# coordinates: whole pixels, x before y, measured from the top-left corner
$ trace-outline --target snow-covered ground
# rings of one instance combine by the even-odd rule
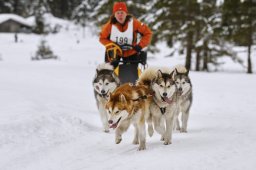
[[[173,144],[164,146],[156,132],[152,138],[147,136],[147,151],[137,151],[137,146],[131,144],[133,136],[133,128],[123,135],[123,140],[118,146],[114,142],[114,132],[103,133],[99,116],[94,98],[92,84],[96,66],[103,61],[104,49],[99,43],[96,37],[87,34],[84,40],[80,33],[73,28],[68,31],[46,37],[55,54],[59,56],[60,60],[36,61],[29,60],[34,54],[41,38],[36,35],[19,34],[19,43],[14,43],[14,34],[0,34],[0,88],[0,170],[101,170],[134,169],[138,170],[149,169],[167,170],[171,169],[182,170],[186,169],[201,170],[229,169],[236,170],[254,170],[256,166],[255,160],[256,150],[256,115],[254,115],[256,108],[254,88],[256,84],[256,75],[246,75],[241,66],[232,67],[233,72],[200,73],[191,71],[194,97],[187,135],[176,131],[173,136]],[[163,45],[159,44],[163,51],[148,61],[150,66],[171,66],[184,63],[184,59],[179,57],[163,58],[170,51]]]

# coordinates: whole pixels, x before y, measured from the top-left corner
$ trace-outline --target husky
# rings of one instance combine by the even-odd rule
[[[120,143],[122,139],[122,134],[129,128],[130,124],[133,124],[135,128],[135,134],[133,144],[139,144],[138,150],[146,150],[146,138],[145,125],[145,121],[149,119],[149,106],[152,99],[151,91],[145,86],[141,85],[136,86],[129,83],[127,83],[120,86],[112,93],[110,93],[110,98],[106,105],[106,109],[110,115],[109,120],[110,128],[115,129],[115,140],[116,144]]]
[[[172,140],[172,135],[174,119],[175,114],[177,111],[177,87],[174,81],[173,80],[174,73],[171,69],[165,68],[158,69],[154,68],[147,68],[142,74],[138,80],[137,83],[139,85],[145,85],[149,87],[153,92],[153,100],[151,104],[150,105],[150,116],[152,116],[153,124],[154,124],[154,128],[158,133],[162,135],[161,141],[162,140],[163,140],[165,145],[167,145],[171,144]]]
[[[178,108],[177,113],[175,117],[176,121],[176,130],[178,130],[182,133],[187,133],[187,125],[189,116],[189,112],[192,104],[192,85],[191,81],[189,77],[189,72],[184,66],[178,65],[180,66],[176,66],[175,69],[176,74],[174,76],[174,80],[178,90]],[[181,113],[181,119],[182,125],[180,128],[180,123],[179,116]]]
[[[104,63],[97,66],[96,73],[95,77],[93,81],[94,93],[100,115],[104,130],[105,133],[109,132],[108,117],[108,115],[105,109],[105,105],[109,97],[109,93],[114,91],[120,84],[120,82],[119,78],[115,75],[113,66],[108,63]]]

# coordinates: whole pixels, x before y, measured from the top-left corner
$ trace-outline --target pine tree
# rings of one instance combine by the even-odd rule
[[[256,32],[256,2],[252,0],[242,0],[244,1],[237,0],[233,1],[229,0],[225,0],[223,8],[223,25],[226,31],[224,35],[225,35],[226,39],[238,46],[243,46],[247,47],[248,51],[247,66],[247,73],[252,73],[251,52],[251,48],[254,43],[255,45],[255,39],[253,39],[254,36]]]
[[[249,74],[253,72],[252,69],[251,55],[251,51],[252,45],[256,44],[256,39],[254,36],[256,33],[256,17],[255,19],[256,13],[256,1],[252,0],[245,0],[242,2],[241,9],[241,20],[242,24],[240,29],[239,30],[239,31],[241,34],[238,33],[239,37],[241,37],[240,39],[241,45],[246,46],[247,46],[248,51],[247,64],[247,73],[249,73]]]
[[[51,11],[50,10],[50,9],[48,5],[47,0],[39,0],[37,6],[35,6],[34,11],[36,25],[34,30],[35,32],[36,33],[41,34],[46,33],[45,27],[45,23],[44,14]]]
[[[200,7],[197,15],[198,21],[197,19],[196,26],[197,29],[196,34],[196,45],[195,49],[196,53],[196,70],[199,71],[201,70],[201,61],[203,58],[203,66],[202,70],[209,71],[208,66],[209,63],[217,64],[217,61],[215,60],[217,56],[214,56],[218,53],[217,51],[221,48],[215,48],[220,45],[219,44],[220,41],[219,36],[219,31],[221,28],[221,15],[219,11],[219,9],[216,5],[216,0],[203,0],[203,1],[199,3]]]
[[[57,56],[53,54],[53,52],[45,39],[42,39],[40,42],[39,47],[38,45],[38,50],[36,52],[35,57],[30,58],[33,60],[48,59],[55,59],[59,58]]]
[[[26,16],[26,12],[25,7],[26,0],[6,0],[4,1],[0,1],[0,13],[12,13],[23,16]]]
[[[74,10],[72,15],[72,19],[74,20],[76,24],[80,24],[83,28],[83,37],[85,37],[85,27],[89,25],[89,23],[92,19],[91,12],[92,14],[93,10],[97,5],[97,1],[89,0],[83,0]]]
[[[196,0],[182,0],[184,1],[176,0],[171,1],[167,0],[157,1],[154,7],[155,15],[153,22],[153,30],[156,35],[154,42],[155,41],[165,40],[171,48],[174,43],[181,42],[181,47],[185,47],[180,51],[186,50],[186,56],[185,67],[189,70],[191,66],[191,60],[192,54],[194,47],[193,43],[195,38],[197,14],[199,6]]]
[[[97,6],[91,14],[91,17],[96,26],[101,26],[106,23],[112,14],[112,8],[115,1],[116,3],[116,0],[102,0]]]

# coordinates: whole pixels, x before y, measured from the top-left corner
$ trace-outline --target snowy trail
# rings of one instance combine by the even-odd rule
[[[11,170],[32,170],[36,169],[49,170],[118,169],[196,169],[254,169],[256,165],[253,159],[256,153],[256,126],[254,113],[256,109],[255,100],[256,94],[251,92],[255,85],[256,75],[215,73],[199,73],[191,72],[191,76],[194,90],[194,99],[189,122],[189,134],[182,134],[175,132],[173,136],[173,144],[168,146],[159,141],[160,137],[156,132],[152,138],[147,137],[147,151],[137,152],[137,146],[131,144],[133,136],[133,128],[123,135],[123,141],[118,146],[114,142],[114,132],[107,134],[102,132],[100,119],[96,107],[93,95],[92,80],[94,75],[95,65],[69,64],[61,62],[50,61],[46,62],[14,64],[10,63],[0,63],[0,159],[0,169]]]

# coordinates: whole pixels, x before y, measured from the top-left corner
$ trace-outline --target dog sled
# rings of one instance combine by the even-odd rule
[[[139,77],[142,71],[146,68],[147,64],[147,54],[144,50],[131,57],[125,58],[123,56],[123,51],[128,50],[134,48],[132,45],[124,44],[126,45],[118,45],[114,43],[110,43],[106,45],[106,56],[105,61],[110,63],[114,66],[115,70],[114,69],[115,74],[119,77],[121,84],[127,83],[131,83],[135,84],[136,81]]]

